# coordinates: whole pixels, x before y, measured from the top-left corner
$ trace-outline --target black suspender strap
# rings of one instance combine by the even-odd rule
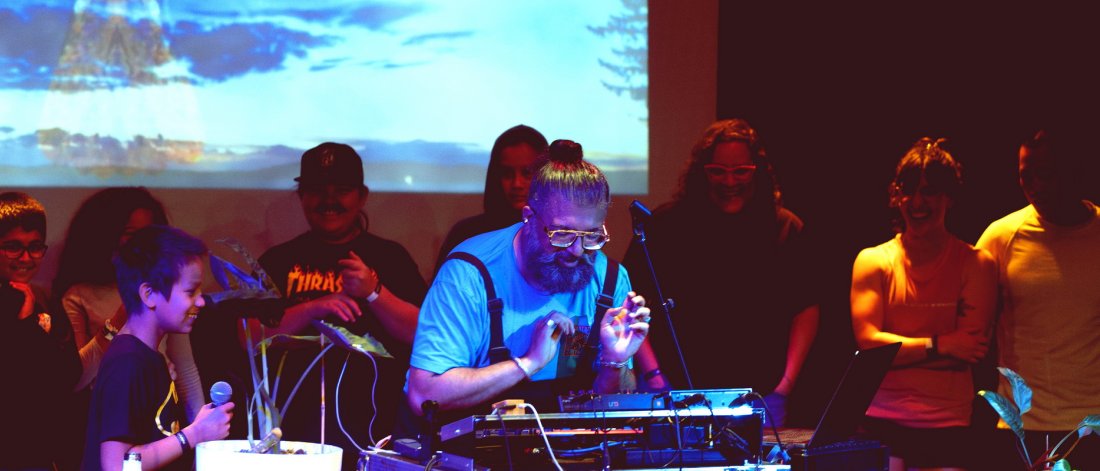
[[[503,301],[496,295],[494,285],[487,269],[482,261],[472,254],[465,252],[452,252],[446,260],[455,259],[465,261],[477,268],[484,282],[490,318],[490,338],[489,359],[492,364],[510,360],[512,354],[504,344],[502,323]]]
[[[584,351],[577,364],[579,372],[590,370],[598,354],[600,346],[600,328],[603,317],[607,310],[616,307],[614,303],[614,297],[619,269],[619,264],[608,257],[602,293],[596,298],[593,321]]]
[[[512,355],[508,348],[504,345],[502,324],[503,302],[500,298],[496,296],[494,285],[487,269],[482,261],[472,254],[465,252],[453,252],[446,258],[461,260],[471,264],[479,271],[484,283],[490,318],[490,339],[489,358],[491,364],[510,360]],[[614,307],[614,297],[619,269],[619,264],[608,257],[603,290],[596,300],[592,326],[586,343],[586,347],[578,364],[579,368],[590,368],[595,359],[599,349],[600,329],[600,324],[606,310]]]

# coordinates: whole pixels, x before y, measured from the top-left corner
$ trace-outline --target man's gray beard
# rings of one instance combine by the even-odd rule
[[[522,249],[525,267],[528,274],[534,277],[535,285],[552,293],[558,293],[577,292],[590,283],[594,275],[594,264],[595,254],[587,251],[579,257],[579,263],[573,267],[567,267],[555,262],[559,258],[572,258],[571,254],[564,250],[547,253],[542,253],[542,247],[537,237],[545,237],[535,231],[528,231],[529,235],[523,235],[521,230]]]

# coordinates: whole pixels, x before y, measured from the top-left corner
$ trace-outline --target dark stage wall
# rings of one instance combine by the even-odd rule
[[[802,218],[824,248],[819,261],[826,268],[822,282],[829,294],[823,307],[823,324],[804,379],[795,393],[805,399],[793,415],[804,420],[816,416],[853,345],[848,304],[851,263],[860,249],[892,238],[886,190],[897,161],[913,142],[922,136],[947,137],[947,147],[964,166],[964,192],[948,214],[948,228],[962,239],[973,244],[990,222],[1027,204],[1016,184],[1016,153],[1020,143],[1049,119],[1071,120],[1096,130],[1100,76],[1095,70],[1100,34],[1083,11],[1060,10],[1032,3],[1026,8],[937,6],[922,2],[907,6],[892,1],[851,7],[828,4],[770,6],[773,2],[720,1],[717,117],[745,117],[758,129],[776,166],[786,205]],[[1094,181],[1098,172],[1095,152],[1078,156]],[[1090,199],[1098,201],[1100,185],[1088,185]]]

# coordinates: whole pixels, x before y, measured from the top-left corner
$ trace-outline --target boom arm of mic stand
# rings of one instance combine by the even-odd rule
[[[644,256],[658,299],[661,299],[660,308],[665,317],[668,328],[689,389],[695,389],[684,358],[671,316],[671,312],[675,305],[674,300],[664,298],[647,246],[644,222],[636,218],[633,225],[634,240],[641,246]]]

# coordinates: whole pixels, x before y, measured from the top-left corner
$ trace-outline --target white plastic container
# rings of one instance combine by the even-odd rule
[[[303,449],[306,454],[257,454],[240,451],[250,449],[247,440],[220,440],[200,443],[196,449],[196,461],[197,471],[230,471],[253,470],[276,471],[298,471],[302,470],[317,471],[340,471],[343,450],[338,447],[326,444],[322,453],[320,444],[303,442],[282,441],[280,447],[284,449]]]

